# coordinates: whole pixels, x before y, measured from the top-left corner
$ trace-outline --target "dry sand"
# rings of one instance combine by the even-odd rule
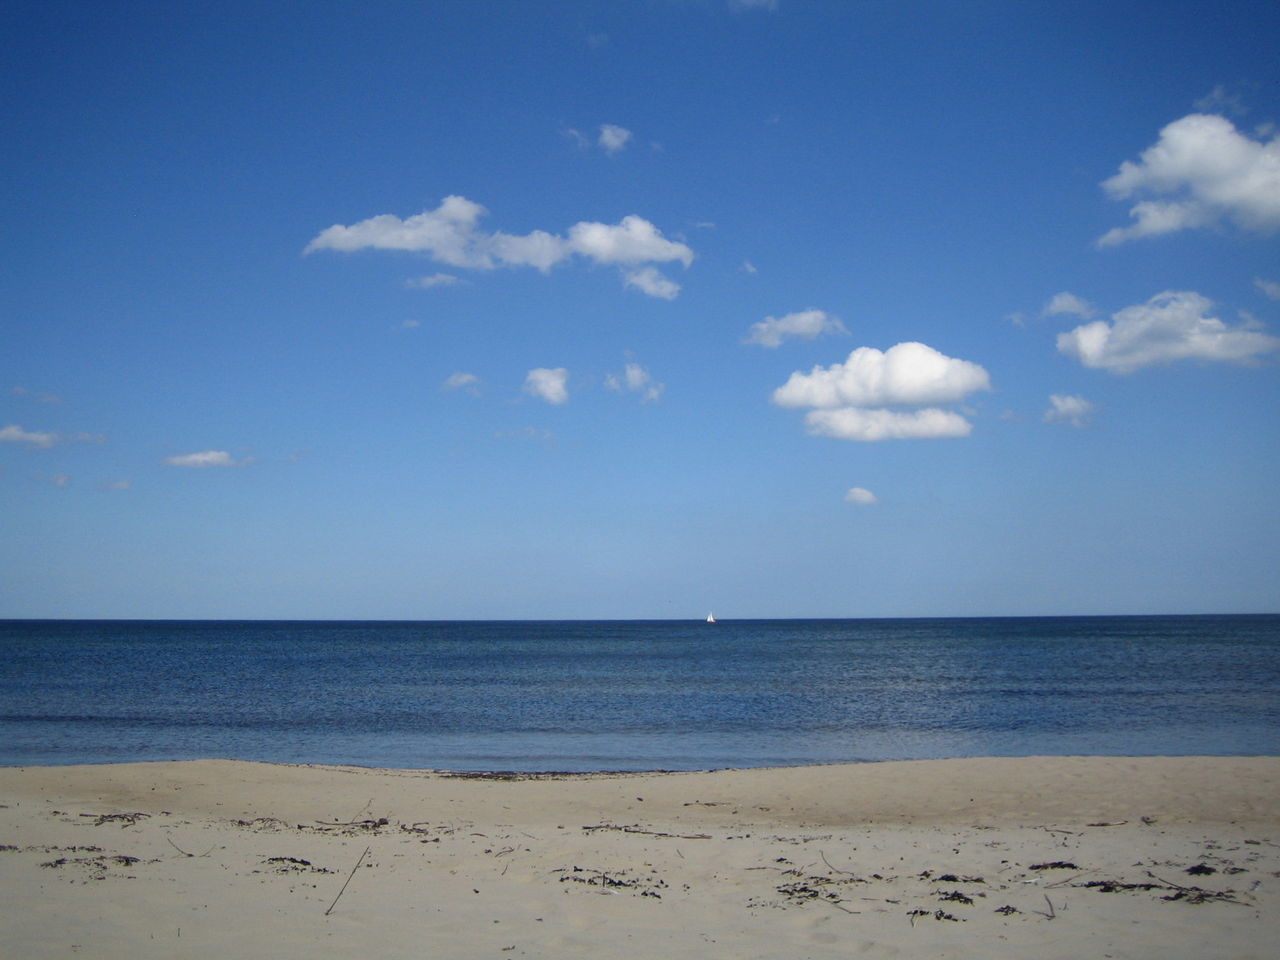
[[[1280,938],[1280,758],[1021,758],[950,760],[705,773],[477,778],[426,772],[208,761],[0,770],[0,958],[613,958],[824,958],[831,957],[1242,958],[1275,956]]]

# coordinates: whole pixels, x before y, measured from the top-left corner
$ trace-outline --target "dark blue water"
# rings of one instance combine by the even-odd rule
[[[1165,617],[683,622],[226,622],[0,621],[0,766],[211,757],[465,770],[691,769],[980,755],[1089,754],[1280,754],[1280,616]]]

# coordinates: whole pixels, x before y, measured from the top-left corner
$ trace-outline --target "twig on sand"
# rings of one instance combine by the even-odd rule
[[[347,879],[334,899],[323,915],[328,916],[344,892],[365,857],[370,852],[370,847],[367,846],[358,859]]]
[[[668,838],[691,839],[711,839],[710,834],[698,834],[694,835],[678,834],[643,829],[636,826],[621,826],[612,824],[585,825],[581,829],[585,831],[606,830],[613,830],[626,833],[647,835]]]
[[[1055,919],[1057,915],[1053,904],[1046,893],[1044,897],[1049,907],[1049,911],[1047,913],[1043,911],[1032,911],[1051,920]]]
[[[854,874],[851,871],[843,870],[832,865],[826,856],[824,851],[820,850],[820,857],[829,869],[833,872],[852,876]]]
[[[169,844],[180,853],[187,857],[191,858],[196,856],[203,857],[207,857],[216,846],[216,844],[203,854],[197,855],[187,852],[181,848],[166,834],[165,838]]]

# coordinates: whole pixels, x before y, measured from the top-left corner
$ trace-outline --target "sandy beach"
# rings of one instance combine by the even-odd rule
[[[0,923],[5,958],[297,957],[301,958],[644,957],[1271,957],[1280,931],[1280,758],[1020,758],[947,760],[697,773],[501,776],[224,761],[0,769]]]

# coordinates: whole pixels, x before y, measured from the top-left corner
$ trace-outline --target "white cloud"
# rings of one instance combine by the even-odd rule
[[[109,491],[120,491],[130,489],[132,485],[131,481],[127,479],[119,479],[103,486],[102,489]]]
[[[0,429],[0,442],[8,442],[19,443],[29,447],[41,449],[49,449],[59,442],[60,438],[58,434],[49,432],[26,431],[19,425],[13,424]]]
[[[900,343],[883,352],[871,347],[857,347],[845,362],[824,368],[816,365],[809,374],[794,372],[785,384],[773,392],[772,402],[783,407],[812,407],[804,421],[812,434],[866,442],[893,439],[967,436],[973,426],[961,414],[941,409],[936,405],[958,402],[974,391],[991,389],[988,373],[979,365],[944,355],[921,342]]]
[[[567,368],[535,368],[527,373],[524,388],[526,393],[540,398],[554,405],[565,404],[569,397],[566,385],[569,375]]]
[[[61,473],[55,473],[50,477],[51,482],[55,487],[64,488],[70,484],[71,479],[67,474]]]
[[[460,196],[447,196],[436,209],[403,219],[387,213],[348,226],[334,225],[321,232],[305,247],[304,254],[322,250],[349,252],[367,249],[419,252],[449,266],[474,269],[529,266],[544,272],[577,254],[595,263],[635,268],[625,276],[627,283],[661,298],[672,299],[679,287],[657,274],[640,271],[646,264],[680,262],[687,268],[695,256],[687,245],[666,238],[652,223],[636,215],[628,215],[615,225],[586,221],[571,225],[565,237],[537,229],[525,235],[480,231],[477,223],[487,212],[484,207]],[[447,273],[409,282],[411,286],[431,287],[449,283]]]
[[[890,439],[918,439],[968,436],[973,427],[962,415],[936,408],[907,411],[845,407],[836,409],[822,409],[810,411],[805,418],[809,431],[816,435],[863,442],[874,442]]]
[[[681,286],[664,275],[653,266],[648,266],[624,272],[624,282],[626,286],[635,288],[648,295],[669,300],[674,299],[679,293]]]
[[[1231,327],[1219,319],[1208,315],[1213,303],[1198,293],[1169,291],[1156,295],[1144,304],[1128,307],[1114,314],[1112,324],[1099,320],[1060,334],[1057,339],[1058,351],[1078,359],[1084,366],[1128,374],[1141,368],[1188,359],[1243,362],[1280,347],[1280,339],[1242,325]]]
[[[447,273],[439,272],[432,275],[409,279],[405,281],[405,287],[412,289],[429,289],[437,287],[452,286],[462,282],[459,277]]]
[[[750,275],[756,275],[759,271],[752,262],[748,260],[744,260],[740,269],[744,272]]]
[[[1125,161],[1117,174],[1102,183],[1104,188],[1116,200],[1145,196],[1170,198],[1141,200],[1129,212],[1135,223],[1106,232],[1097,242],[1099,246],[1112,246],[1128,240],[1214,224],[1226,219],[1245,229],[1268,233],[1280,227],[1280,134],[1262,142],[1240,133],[1226,117],[1207,114],[1192,114],[1171,123],[1162,130],[1158,142],[1143,152],[1138,163]]]
[[[1046,304],[1042,311],[1042,316],[1071,315],[1077,316],[1083,319],[1091,319],[1096,313],[1094,307],[1085,300],[1069,292],[1064,291],[1053,296]]]
[[[1280,300],[1280,282],[1270,280],[1261,278],[1256,278],[1254,282],[1256,287],[1267,297],[1273,300]]]
[[[406,319],[401,322],[400,327],[402,329],[416,329],[422,327],[422,322],[415,319]]]
[[[637,265],[650,262],[681,262],[687,269],[694,257],[693,251],[685,244],[666,239],[653,224],[635,215],[627,215],[616,226],[595,222],[580,222],[569,229],[568,247],[571,251],[586,256],[598,263],[610,264]]]
[[[1077,427],[1085,426],[1095,409],[1094,405],[1079,395],[1070,395],[1054,394],[1049,396],[1050,406],[1043,416],[1044,422],[1065,422]]]
[[[483,247],[483,235],[476,232],[476,223],[487,212],[484,207],[460,196],[447,196],[435,210],[424,211],[403,220],[391,214],[379,215],[349,226],[336,224],[324,230],[309,243],[303,253],[325,249],[348,252],[366,249],[375,249],[425,252],[437,260],[454,266],[479,268],[492,267],[493,261]]]
[[[842,322],[821,310],[811,309],[784,315],[779,318],[770,316],[752,325],[744,342],[776,349],[786,338],[812,340],[824,333],[848,333]]]
[[[625,128],[612,124],[605,124],[600,127],[600,131],[597,143],[606,153],[612,155],[622,150],[632,138],[632,133]]]
[[[453,390],[466,388],[469,393],[476,394],[480,381],[479,377],[472,373],[463,371],[455,371],[441,383],[441,390]]]
[[[844,501],[859,505],[872,505],[878,503],[879,501],[875,494],[871,491],[865,488],[856,486],[849,489],[844,496]]]
[[[665,390],[665,384],[655,381],[648,370],[638,363],[630,362],[626,364],[622,375],[610,374],[605,377],[605,386],[614,391],[640,393],[644,402],[657,402]]]
[[[166,458],[164,462],[168,465],[187,468],[232,467],[242,465],[233,459],[228,452],[219,450],[207,450],[188,454],[174,456]]]
[[[773,401],[780,406],[829,408],[840,407],[918,406],[956,402],[975,391],[990,389],[989,375],[980,365],[948,357],[922,343],[905,341],[884,352],[867,346],[855,349],[845,362],[824,368],[815,366],[809,374],[794,372],[785,384],[774,392]]]

